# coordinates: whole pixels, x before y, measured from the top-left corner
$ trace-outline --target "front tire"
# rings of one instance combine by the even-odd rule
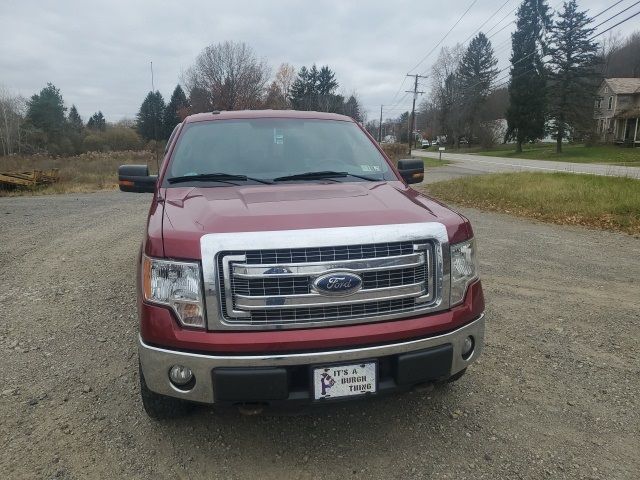
[[[140,365],[139,366],[140,394],[144,410],[149,417],[155,420],[162,420],[181,417],[190,413],[193,409],[193,405],[187,402],[176,399],[166,396],[158,394],[150,390],[147,385]]]
[[[452,383],[458,380],[463,377],[466,372],[467,369],[465,368],[450,377],[446,381],[446,383]]]

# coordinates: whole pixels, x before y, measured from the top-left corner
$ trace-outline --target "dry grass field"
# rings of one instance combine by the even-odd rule
[[[437,198],[458,205],[511,214],[559,224],[580,225],[594,228],[618,231],[640,236],[640,181],[632,178],[556,173],[522,172],[475,176],[425,185],[425,191]]]
[[[21,156],[0,157],[0,172],[8,171],[19,172],[21,171],[59,169],[60,181],[55,184],[31,189],[17,189],[7,188],[0,185],[0,196],[33,195],[90,192],[101,190],[111,190],[117,188],[117,167],[122,164],[148,164],[152,173],[157,173],[154,155],[148,151],[122,151],[120,152],[91,152],[71,157],[54,157],[43,155]]]

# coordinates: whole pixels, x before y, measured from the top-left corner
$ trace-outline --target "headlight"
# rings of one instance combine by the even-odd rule
[[[205,318],[202,297],[202,291],[200,267],[198,263],[159,260],[143,256],[143,292],[145,301],[152,303],[171,306],[180,322],[185,326],[203,328],[205,327]]]
[[[450,246],[451,270],[451,304],[452,306],[463,301],[468,285],[478,277],[477,271],[475,239],[473,239]]]

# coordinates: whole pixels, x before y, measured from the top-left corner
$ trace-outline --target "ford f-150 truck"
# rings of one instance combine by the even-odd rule
[[[335,114],[291,111],[237,111],[203,113],[187,117],[171,134],[158,176],[151,176],[145,165],[122,165],[118,172],[121,191],[154,193],[138,260],[139,352],[141,396],[145,410],[154,419],[185,413],[193,403],[251,407],[321,404],[409,389],[420,383],[444,382],[458,379],[481,352],[484,332],[484,300],[476,265],[476,248],[470,223],[464,216],[407,186],[423,181],[424,167],[420,159],[399,160],[396,167],[367,132],[351,118]]]

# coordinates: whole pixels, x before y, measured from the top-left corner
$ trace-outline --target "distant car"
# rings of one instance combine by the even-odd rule
[[[430,141],[425,139],[421,141],[421,148],[424,149],[429,148],[431,145]]]
[[[435,146],[439,146],[440,144],[439,140],[438,139],[434,139],[433,141],[432,139],[431,145]]]

